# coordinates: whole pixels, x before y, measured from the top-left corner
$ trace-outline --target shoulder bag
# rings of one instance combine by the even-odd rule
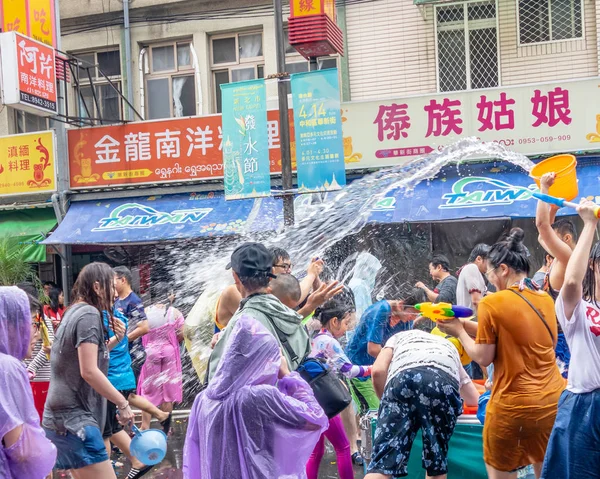
[[[518,292],[513,289],[509,289],[509,291],[511,291],[523,299],[534,311],[541,320],[546,328],[551,337],[553,345],[555,343],[555,339],[553,334],[548,324],[539,310],[522,294]]]

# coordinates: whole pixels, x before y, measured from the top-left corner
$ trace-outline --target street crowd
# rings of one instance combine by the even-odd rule
[[[555,218],[557,208],[539,202],[535,224],[547,259],[537,272],[532,271],[523,231],[516,227],[492,245],[479,244],[472,250],[468,263],[452,274],[448,259],[441,253],[430,258],[429,272],[436,285],[430,288],[424,279],[398,297],[383,299],[358,312],[356,292],[342,283],[321,281],[324,260],[313,258],[301,282],[292,273],[293,266],[288,252],[258,243],[245,243],[234,249],[227,267],[235,282],[212,299],[210,320],[215,328],[206,364],[200,364],[194,334],[184,338],[185,318],[174,306],[173,289],[166,283],[153,284],[152,304],[145,308],[133,290],[130,270],[95,262],[83,268],[73,288],[72,304],[65,309],[62,293],[54,284],[47,284],[48,304],[42,306],[31,283],[0,288],[0,478],[43,479],[54,469],[69,470],[75,479],[117,478],[109,455],[115,446],[132,462],[127,479],[140,478],[153,468],[131,453],[132,406],[142,411],[142,430],[148,429],[154,418],[168,434],[174,404],[182,401],[182,370],[179,345],[185,339],[202,387],[192,406],[184,447],[183,474],[189,479],[248,478],[317,478],[327,439],[335,450],[340,479],[354,478],[353,465],[368,460],[367,479],[408,476],[408,461],[416,434],[422,434],[422,464],[428,478],[447,478],[450,440],[464,408],[479,408],[478,415],[483,421],[483,459],[489,479],[513,479],[528,467],[538,479],[600,478],[600,242],[594,243],[597,227],[594,204],[584,199],[577,211],[584,224],[578,240],[573,221]],[[377,410],[377,426],[369,459],[358,450],[358,416]],[[434,321],[421,306],[428,303],[469,308],[472,316]],[[541,181],[542,194],[553,184],[554,174],[546,174]],[[482,395],[473,378],[482,377],[488,390]]]

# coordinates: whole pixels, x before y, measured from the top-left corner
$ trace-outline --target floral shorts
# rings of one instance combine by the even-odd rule
[[[390,380],[386,386],[379,411],[377,428],[375,434],[373,448],[373,458],[367,472],[403,477],[408,475],[408,461],[413,442],[418,431],[422,430],[423,442],[423,450],[422,463],[429,476],[443,475],[447,473],[447,462],[448,444],[453,433],[458,417],[462,412],[462,401],[459,393],[457,381],[449,375],[433,367],[418,367],[401,372]]]

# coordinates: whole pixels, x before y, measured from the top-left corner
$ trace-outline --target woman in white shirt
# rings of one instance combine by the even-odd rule
[[[413,441],[418,431],[423,431],[423,463],[426,467],[428,478],[445,479],[447,474],[447,461],[448,445],[458,418],[462,411],[462,396],[468,406],[477,405],[479,395],[471,380],[462,366],[456,349],[447,339],[416,330],[398,333],[389,339],[373,366],[372,374],[375,391],[381,399],[377,429],[373,446],[373,459],[369,466],[368,473],[365,479],[381,479],[407,475],[407,468]]]
[[[560,397],[557,416],[548,444],[541,479],[582,479],[600,479],[600,255],[600,242],[593,245],[598,222],[595,212],[597,205],[590,201],[584,201],[577,211],[585,223],[580,239],[567,264],[564,282],[556,303],[557,318],[564,332],[571,354],[567,388]]]

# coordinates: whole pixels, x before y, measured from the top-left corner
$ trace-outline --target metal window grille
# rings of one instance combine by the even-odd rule
[[[438,71],[439,90],[443,92],[487,88],[498,86],[499,80],[498,45],[496,15],[497,8],[495,0],[482,1],[440,6],[435,6],[435,12],[437,39]]]
[[[579,38],[583,37],[583,9],[582,0],[519,0],[518,4],[519,16],[519,36],[520,44],[528,44]]]

